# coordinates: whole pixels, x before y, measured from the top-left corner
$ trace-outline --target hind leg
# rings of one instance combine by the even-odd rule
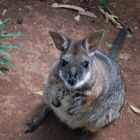
[[[27,129],[25,132],[26,133],[30,132],[34,130],[40,126],[48,115],[51,111],[51,109],[46,106],[45,106],[38,116],[37,116],[34,118],[33,118],[31,122],[27,123],[28,128]]]
[[[81,133],[80,140],[88,140],[89,132],[90,131],[88,131],[84,129],[83,129]]]

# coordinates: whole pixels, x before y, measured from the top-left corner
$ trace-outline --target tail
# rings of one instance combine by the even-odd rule
[[[123,42],[125,39],[128,29],[129,28],[127,23],[125,24],[124,25],[122,29],[117,36],[113,44],[113,47],[110,53],[109,54],[111,57],[116,58],[118,53],[122,46]]]

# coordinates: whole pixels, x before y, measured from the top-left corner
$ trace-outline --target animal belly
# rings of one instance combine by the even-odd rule
[[[71,106],[70,104],[71,96],[65,96],[65,98],[61,100],[61,105],[59,107],[55,107],[52,103],[52,94],[49,93],[51,92],[44,92],[44,99],[47,105],[52,109],[55,114],[60,120],[62,122],[63,122],[69,126],[69,127],[73,129],[76,128],[83,127],[85,123],[85,119],[86,120],[84,116],[86,115],[86,113],[84,114],[80,114],[82,113],[72,115],[68,114],[68,110]]]
[[[60,120],[62,122],[66,124],[71,128],[73,129],[76,128],[83,127],[84,123],[85,120],[83,116],[85,116],[80,114],[82,113],[78,114],[75,114],[71,115],[68,113],[68,109],[70,108],[69,102],[67,98],[66,97],[63,101],[62,99],[61,106],[59,107],[54,107],[52,104],[51,107],[52,109],[56,115]]]

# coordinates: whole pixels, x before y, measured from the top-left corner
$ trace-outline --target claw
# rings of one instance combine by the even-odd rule
[[[79,112],[81,107],[84,102],[84,97],[82,96],[76,96],[78,97],[74,97],[74,99],[73,99],[71,107],[68,109],[68,114],[71,115],[75,114]]]
[[[66,91],[62,91],[59,89],[56,93],[56,94],[52,99],[52,104],[56,107],[60,107],[61,105],[61,100],[63,99],[65,92]]]

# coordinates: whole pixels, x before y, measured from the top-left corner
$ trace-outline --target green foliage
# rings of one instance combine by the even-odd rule
[[[12,36],[19,36],[21,34],[18,32],[10,32],[6,33],[1,33],[0,35],[0,39],[3,38],[9,37]]]
[[[108,0],[100,0],[100,5],[104,10],[107,9],[108,5]]]
[[[16,45],[14,45],[10,44],[12,45],[8,44],[0,44],[0,49],[4,49],[2,50],[8,51],[10,49],[21,49]]]
[[[8,18],[4,19],[6,20],[1,21],[0,26],[0,32],[2,32],[5,27],[7,22],[8,22]]]
[[[10,44],[0,44],[0,75],[4,75],[4,71],[3,73],[2,68],[9,67],[7,66],[12,66],[13,64],[13,62],[11,60],[11,56],[8,52],[8,50],[13,49],[19,49],[21,48],[16,45]],[[21,34],[18,32],[12,32],[2,33],[4,29],[5,28],[8,21],[7,17],[6,19],[0,22],[0,39],[4,39],[8,37],[14,36],[18,36]]]
[[[4,58],[0,58],[0,64],[3,65],[9,66],[13,65],[13,62],[9,60]]]

